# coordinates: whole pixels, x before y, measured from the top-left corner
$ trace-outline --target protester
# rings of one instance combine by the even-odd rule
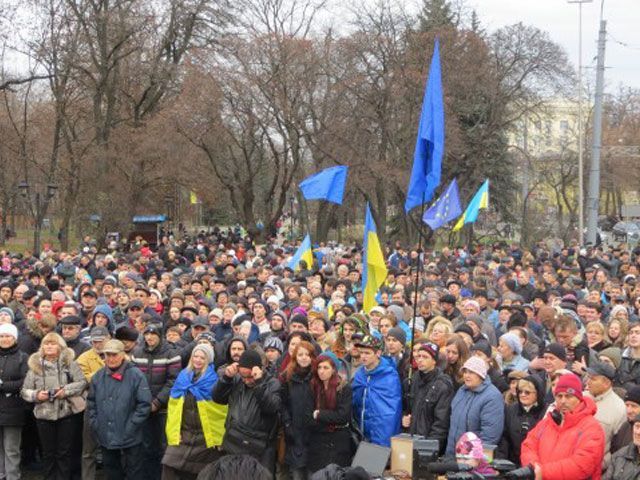
[[[546,411],[545,394],[543,381],[537,375],[530,375],[517,380],[517,401],[505,408],[505,421],[502,438],[499,443],[496,456],[514,462],[517,466],[520,462],[521,446],[529,431],[533,429],[542,418]]]
[[[452,401],[450,428],[448,434],[446,453],[450,455],[454,455],[457,442],[464,432],[473,432],[482,440],[483,444],[497,445],[501,437],[504,424],[504,405],[502,397],[499,391],[491,382],[486,363],[480,357],[470,357],[463,367],[463,374],[464,384],[457,392]]]
[[[581,379],[574,374],[569,373],[561,376],[554,390],[555,404],[540,422],[530,431],[522,445],[521,464],[533,467],[537,478],[552,479],[597,480],[601,478],[601,470],[604,457],[605,441],[604,431],[594,416],[597,410],[596,406],[591,398],[583,396]]]
[[[16,326],[10,323],[0,324],[0,477],[9,480],[18,480],[20,476],[20,447],[22,435],[22,428],[25,422],[25,405],[20,394],[28,370],[26,354],[18,349],[17,343],[18,333]]]
[[[43,337],[38,351],[30,356],[28,362],[29,369],[21,391],[22,397],[25,401],[35,404],[34,413],[43,451],[44,474],[46,478],[71,478],[72,463],[80,459],[72,456],[73,448],[80,440],[77,436],[80,419],[78,415],[85,410],[84,400],[81,396],[87,385],[84,375],[74,360],[74,352],[66,346],[64,339],[52,331]]]
[[[212,399],[213,389],[218,379],[213,362],[214,352],[211,346],[204,344],[194,346],[188,366],[181,371],[171,389],[167,418],[167,438],[168,446],[162,460],[162,480],[195,480],[198,473],[221,456],[220,446],[222,442],[227,408],[216,404]]]
[[[238,361],[227,365],[222,376],[214,387],[212,397],[216,403],[229,406],[222,447],[226,453],[235,454],[249,453],[258,459],[269,472],[275,472],[275,443],[278,414],[281,408],[280,385],[277,379],[264,373],[261,356],[255,350],[248,350],[243,352]]]
[[[337,364],[338,359],[331,354],[325,352],[315,359],[312,370],[313,374],[311,381],[314,401],[313,422],[310,429],[307,468],[310,473],[314,473],[327,465],[332,464],[344,467],[350,465],[353,453],[351,441],[350,426],[352,419],[352,392],[350,384],[339,376]]]
[[[402,426],[412,434],[417,434],[429,439],[438,439],[440,446],[440,451],[443,452],[446,445],[451,409],[451,402],[455,392],[452,380],[449,376],[443,373],[437,365],[439,354],[439,349],[437,345],[432,343],[421,343],[414,354],[418,372],[404,382],[404,407],[405,414],[402,419]]]
[[[372,336],[366,336],[355,343],[359,351],[362,364],[355,373],[352,384],[353,392],[353,408],[354,416],[366,440],[379,445],[389,446],[391,437],[399,433],[401,425],[402,407],[401,383],[396,367],[390,358],[382,356],[382,342]]]
[[[603,477],[603,480],[637,480],[640,476],[640,416],[636,416],[631,422],[632,428],[632,442],[621,449],[612,456],[611,464]]]
[[[126,358],[124,344],[118,340],[110,340],[104,345],[105,367],[97,372],[91,380],[87,404],[90,425],[102,450],[104,473],[107,480],[137,480],[144,477],[144,464],[141,460],[142,456],[143,426],[150,413],[152,398],[145,375]]]
[[[304,341],[295,347],[291,360],[286,369],[280,377],[281,389],[281,419],[284,427],[286,447],[285,462],[288,467],[292,480],[302,480],[308,477],[307,465],[308,459],[310,426],[313,417],[314,407],[314,395],[311,387],[312,371],[312,365],[316,356],[314,347],[311,343]]]

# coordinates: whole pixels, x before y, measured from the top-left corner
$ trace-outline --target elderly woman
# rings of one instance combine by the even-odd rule
[[[77,414],[84,410],[85,406],[84,400],[81,396],[88,384],[80,368],[74,360],[74,352],[66,346],[64,339],[53,331],[43,337],[39,350],[28,359],[28,370],[21,393],[24,400],[35,404],[34,413],[43,451],[44,474],[46,479],[71,479],[72,455],[74,443],[80,440],[74,438],[77,431]]]
[[[504,421],[504,402],[500,391],[492,384],[488,374],[487,362],[476,356],[472,356],[465,363],[463,367],[463,376],[464,384],[457,392],[452,401],[451,419],[446,451],[446,455],[454,455],[457,441],[465,432],[475,432],[485,445],[490,444],[497,445],[502,436]]]
[[[500,337],[497,349],[502,358],[502,372],[504,373],[510,371],[526,371],[530,362],[522,356],[523,346],[519,336],[514,333],[509,332]]]
[[[218,379],[213,363],[214,357],[214,350],[209,344],[201,343],[194,347],[187,367],[180,372],[171,390],[168,408],[166,429],[168,446],[162,461],[162,480],[195,479],[200,471],[208,464],[218,459],[220,455],[219,445],[221,445],[227,408],[212,401],[212,391]]]

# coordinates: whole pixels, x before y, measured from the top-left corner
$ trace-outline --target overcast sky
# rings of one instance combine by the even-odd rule
[[[554,40],[565,48],[573,64],[578,65],[578,5],[569,3],[565,0],[468,0],[468,5],[477,10],[481,21],[489,32],[505,25],[522,22],[548,31]],[[620,83],[640,89],[640,0],[605,0],[604,9],[604,17],[607,22],[606,67],[605,78],[608,92],[614,92]],[[590,4],[583,4],[583,65],[587,68],[583,71],[590,84],[595,84],[595,58],[597,54],[597,43],[600,9],[600,0],[596,0]],[[617,42],[626,43],[626,47]]]

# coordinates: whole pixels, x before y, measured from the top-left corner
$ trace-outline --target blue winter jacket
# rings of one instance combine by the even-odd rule
[[[474,390],[469,389],[463,385],[457,392],[452,401],[451,419],[446,452],[447,455],[454,455],[456,443],[463,433],[471,431],[478,435],[484,444],[498,445],[501,438],[504,424],[504,400],[498,389],[492,384],[488,375],[481,385]]]
[[[352,384],[353,396],[352,394],[353,414],[361,429],[366,440],[379,445],[390,446],[390,438],[400,432],[401,426],[402,404],[401,382],[395,364],[391,358],[382,356],[376,369],[368,371],[362,366],[355,373]]]

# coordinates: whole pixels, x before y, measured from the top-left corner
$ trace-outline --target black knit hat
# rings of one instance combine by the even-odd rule
[[[116,330],[115,335],[115,339],[123,341],[138,341],[139,334],[137,330],[133,328],[125,326],[122,326]]]
[[[262,367],[262,359],[259,353],[254,350],[246,350],[241,356],[238,363],[239,367],[244,368]]]
[[[563,346],[558,343],[551,343],[544,348],[543,354],[548,353],[555,356],[559,359],[565,361],[567,360],[566,355],[566,350]]]

